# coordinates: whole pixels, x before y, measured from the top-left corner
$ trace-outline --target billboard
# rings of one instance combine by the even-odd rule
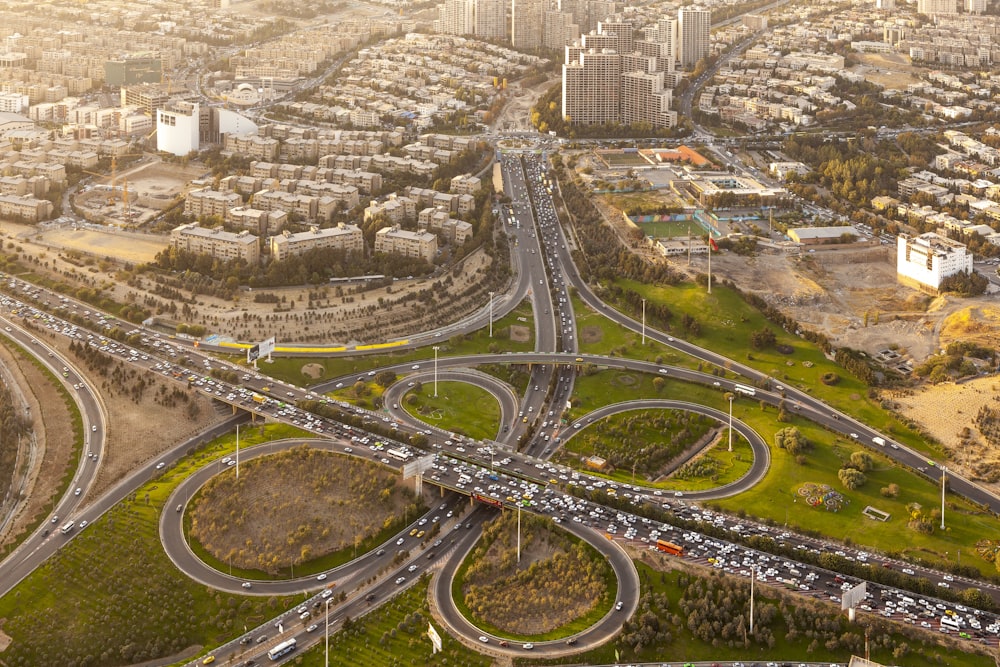
[[[414,476],[419,475],[427,470],[432,468],[435,460],[435,455],[431,454],[405,463],[403,467],[403,479],[408,479]]]
[[[429,624],[427,634],[431,641],[432,645],[432,655],[442,651],[442,640],[439,634],[430,622]]]
[[[861,582],[861,583],[845,592],[842,597],[842,610],[846,610],[856,608],[866,597],[866,582]]]
[[[261,342],[253,345],[247,349],[247,363],[251,364],[264,355],[269,358],[275,347],[275,337],[272,337]]]

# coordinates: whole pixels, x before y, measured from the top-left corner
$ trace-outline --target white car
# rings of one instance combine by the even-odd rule
[[[326,572],[321,574],[317,576],[317,578],[318,581],[322,581],[326,580],[327,576]]]
[[[166,464],[164,464],[166,463],[161,461],[156,465],[156,469],[159,470],[164,468]]]

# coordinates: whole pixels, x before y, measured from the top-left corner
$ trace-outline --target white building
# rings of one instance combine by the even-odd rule
[[[897,238],[897,277],[900,282],[922,289],[939,290],[942,280],[957,273],[973,271],[973,256],[968,253],[965,245],[933,232],[928,232],[915,237],[901,233]]]
[[[199,149],[200,116],[198,103],[178,102],[174,107],[157,109],[157,150],[171,153],[178,156],[183,156]]]
[[[18,114],[26,112],[29,106],[29,96],[18,93],[0,93],[0,112]]]

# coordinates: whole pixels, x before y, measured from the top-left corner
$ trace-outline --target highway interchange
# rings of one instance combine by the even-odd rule
[[[794,388],[782,386],[750,368],[648,327],[606,306],[578,276],[570,254],[574,244],[558,223],[549,193],[541,185],[542,157],[528,154],[501,158],[505,181],[515,205],[504,221],[518,275],[508,294],[456,326],[410,338],[408,348],[431,343],[444,335],[480,328],[514,308],[525,297],[530,297],[535,314],[535,353],[459,356],[382,367],[402,377],[388,392],[386,413],[361,411],[345,404],[336,407],[401,434],[395,443],[331,419],[319,418],[293,406],[304,399],[330,402],[322,393],[376,374],[338,378],[309,390],[282,384],[210,356],[210,346],[193,348],[190,341],[172,339],[101,316],[90,307],[12,279],[5,281],[2,320],[6,333],[62,377],[81,408],[87,437],[73,484],[54,512],[60,519],[45,524],[0,565],[0,594],[5,593],[70,539],[54,530],[65,520],[91,521],[184,454],[190,443],[181,443],[135,472],[86,508],[72,491],[89,487],[100,464],[105,429],[102,405],[83,377],[43,341],[37,327],[99,347],[123,361],[202,391],[243,411],[201,438],[228,431],[251,411],[271,420],[293,424],[316,434],[311,444],[397,466],[383,455],[385,447],[403,447],[410,434],[424,433],[437,467],[424,481],[442,487],[442,503],[381,547],[336,570],[321,581],[312,576],[291,581],[246,583],[203,565],[187,549],[181,525],[187,499],[210,477],[231,466],[218,462],[189,477],[175,491],[160,526],[165,549],[178,567],[196,580],[216,588],[253,595],[312,592],[309,618],[290,610],[243,637],[213,651],[213,655],[251,659],[279,640],[295,634],[304,646],[323,635],[309,630],[316,609],[328,610],[334,622],[376,606],[428,570],[441,571],[434,583],[442,615],[452,633],[497,652],[522,653],[522,645],[501,647],[499,638],[486,636],[460,616],[450,601],[450,575],[492,511],[459,499],[473,492],[491,497],[508,506],[522,505],[526,493],[531,496],[525,511],[543,512],[605,552],[619,577],[621,610],[614,609],[570,646],[564,641],[536,643],[531,650],[554,655],[587,649],[610,638],[636,606],[639,588],[632,566],[610,534],[642,547],[664,534],[689,549],[684,557],[746,577],[750,566],[807,595],[829,597],[837,575],[801,565],[770,561],[773,557],[664,524],[658,525],[639,515],[606,509],[567,493],[575,486],[605,489],[606,482],[544,461],[555,447],[538,422],[558,422],[578,371],[584,364],[658,374],[731,392],[737,381],[683,368],[618,358],[579,354],[569,289],[599,313],[666,346],[741,375],[740,382],[756,384],[754,400],[791,404],[801,415],[871,446],[877,433]],[[434,377],[477,383],[498,397],[503,417],[494,442],[469,443],[421,423],[396,407],[411,382],[432,382]],[[661,504],[679,515],[718,526],[719,521],[737,534],[768,531],[766,526],[710,515],[687,502],[746,490],[767,473],[767,447],[752,430],[737,421],[733,424],[755,448],[754,468],[730,487],[665,500],[660,493],[626,486],[616,490],[635,504]],[[941,600],[904,603],[905,594],[869,586],[871,609],[905,622],[924,623],[941,614]],[[519,398],[505,385],[468,367],[485,363],[528,364],[532,375],[525,396]],[[616,410],[680,406],[676,402],[650,401],[603,407],[562,429],[562,441]],[[901,444],[889,441],[884,454],[937,480],[940,468]],[[1000,501],[971,482],[949,475],[952,490],[997,511]],[[996,643],[995,616],[955,610],[983,640]],[[116,327],[139,334],[134,347],[102,338],[101,330]],[[774,536],[803,550],[833,549],[818,541],[784,533]],[[409,534],[421,520],[442,525],[437,538],[420,541]],[[235,385],[206,377],[210,369],[238,370],[243,380]],[[258,445],[241,456],[257,457],[303,440]],[[920,571],[941,585],[962,585],[933,572]],[[389,566],[388,559],[400,546],[408,553],[398,564]],[[699,406],[683,406],[723,420],[724,414]],[[328,591],[347,592],[347,600],[332,602]],[[852,558],[862,560],[871,556],[839,548]],[[526,432],[531,437],[519,453],[516,444]],[[375,573],[381,578],[374,586],[362,584]],[[85,310],[90,329],[78,324]],[[257,403],[256,392],[272,397]]]

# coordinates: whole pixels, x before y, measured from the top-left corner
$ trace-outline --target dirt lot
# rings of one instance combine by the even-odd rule
[[[28,474],[23,491],[24,500],[16,510],[13,520],[0,537],[0,547],[5,547],[24,533],[40,516],[54,500],[60,481],[68,468],[76,464],[71,459],[73,436],[69,419],[69,412],[57,389],[47,377],[21,355],[9,351],[6,341],[0,348],[0,362],[10,375],[17,387],[15,393],[19,392],[27,402],[33,418],[32,424],[37,447],[34,461]]]
[[[115,232],[87,229],[62,228],[43,231],[36,237],[39,242],[58,248],[74,250],[98,256],[108,256],[124,261],[136,263],[151,262],[157,253],[168,245],[165,237],[125,232]]]
[[[888,89],[904,89],[910,84],[920,81],[914,74],[922,69],[913,66],[907,56],[900,54],[859,54],[860,61],[868,68],[865,74],[866,80],[883,86]]]
[[[987,308],[996,298],[988,295],[979,299],[933,298],[896,282],[893,250],[878,246],[856,251],[834,251],[795,256],[766,254],[748,259],[728,252],[713,256],[712,269],[714,277],[731,279],[743,289],[755,292],[794,317],[806,327],[825,333],[836,346],[847,346],[873,353],[895,344],[904,356],[919,363],[943,345],[940,334],[950,316],[974,304]],[[694,268],[702,272],[707,271],[707,261],[704,257],[695,259]]]
[[[106,376],[89,369],[85,362],[70,352],[65,337],[52,334],[46,330],[40,330],[37,336],[72,362],[74,370],[86,377],[101,397],[107,421],[106,448],[99,462],[100,470],[84,501],[91,502],[123,478],[137,466],[150,460],[176,444],[219,421],[224,415],[213,402],[194,390],[181,389],[191,398],[187,401],[171,399],[169,393],[183,385],[163,380],[158,375],[146,374],[140,376],[146,388],[140,393],[136,389],[140,384],[140,377],[127,375],[123,363],[115,361]],[[59,422],[47,422],[50,429]]]
[[[982,406],[998,407],[996,398],[1000,385],[998,378],[981,378],[961,384],[944,383],[939,385],[921,387],[912,395],[894,398],[900,413],[922,424],[926,430],[948,449],[952,457],[948,465],[957,467],[961,472],[996,492],[1000,492],[1000,483],[988,483],[985,478],[995,476],[1000,467],[1000,453],[987,445],[976,429],[973,420]],[[971,438],[962,438],[962,432],[966,426],[971,430]]]

